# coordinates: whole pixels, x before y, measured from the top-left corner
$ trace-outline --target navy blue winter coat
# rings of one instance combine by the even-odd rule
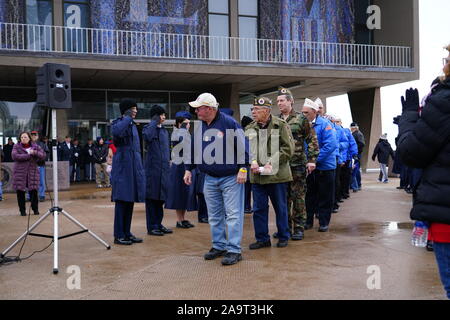
[[[145,175],[142,163],[139,135],[135,124],[131,117],[126,116],[115,120],[112,124],[112,128],[113,140],[117,150],[113,161],[111,174],[112,194],[112,201],[145,202]]]
[[[146,198],[149,199],[166,201],[168,196],[170,151],[169,146],[169,135],[167,130],[163,127],[158,127],[158,120],[153,120],[143,128],[143,135],[147,148],[147,153],[145,161],[146,185]]]

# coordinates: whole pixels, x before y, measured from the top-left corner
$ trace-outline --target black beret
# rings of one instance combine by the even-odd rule
[[[158,105],[153,105],[150,111],[150,118],[153,118],[153,116],[158,115],[158,116],[166,113],[165,109],[162,107]]]
[[[121,114],[123,114],[129,109],[133,107],[137,107],[136,101],[132,99],[124,98],[126,99],[122,99],[120,103],[120,110]]]

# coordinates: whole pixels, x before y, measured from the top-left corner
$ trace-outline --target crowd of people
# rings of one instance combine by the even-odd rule
[[[193,228],[193,224],[185,218],[186,211],[198,210],[198,221],[210,223],[212,247],[203,258],[211,260],[224,255],[222,262],[226,266],[242,260],[241,249],[244,213],[252,213],[255,231],[255,242],[249,246],[253,250],[271,246],[271,237],[268,232],[269,198],[275,211],[277,231],[271,236],[277,240],[277,247],[282,248],[288,245],[289,240],[298,241],[304,238],[306,230],[313,228],[315,217],[319,220],[318,232],[325,232],[329,230],[332,213],[338,212],[340,203],[350,197],[350,189],[357,193],[361,188],[361,179],[359,163],[365,144],[364,137],[356,123],[352,123],[351,128],[343,128],[340,117],[324,113],[324,107],[320,97],[314,101],[306,99],[301,112],[294,111],[294,97],[289,89],[280,86],[276,103],[281,113],[277,116],[272,114],[273,103],[268,97],[256,97],[251,110],[251,117],[245,116],[239,124],[232,116],[233,110],[219,107],[216,98],[210,93],[201,94],[196,100],[189,103],[201,124],[191,128],[192,112],[182,111],[176,114],[174,130],[171,137],[163,124],[165,120],[165,110],[157,104],[150,109],[151,121],[143,129],[143,136],[148,154],[142,163],[136,125],[133,120],[138,111],[136,101],[125,98],[120,105],[122,116],[112,123],[113,140],[117,150],[111,171],[112,197],[115,204],[114,242],[123,246],[144,241],[131,233],[131,219],[135,202],[145,202],[148,235],[161,236],[174,232],[162,224],[164,217],[164,209],[174,209],[177,215],[176,228]],[[213,161],[207,159],[208,150],[213,156]]]
[[[273,102],[267,97],[255,97],[250,117],[244,117],[240,124],[233,118],[231,109],[220,109],[215,96],[205,92],[189,104],[201,123],[190,130],[191,113],[187,111],[177,112],[174,132],[171,139],[164,125],[166,110],[157,104],[151,108],[151,122],[144,127],[143,135],[147,148],[146,160],[142,161],[139,135],[134,120],[138,111],[136,101],[124,98],[120,104],[121,117],[112,122],[113,143],[109,148],[101,136],[94,144],[90,139],[83,149],[77,141],[68,137],[58,145],[58,160],[70,162],[69,175],[75,181],[80,181],[80,167],[85,169],[85,179],[92,180],[95,172],[98,187],[112,185],[112,199],[115,203],[114,244],[128,245],[144,242],[130,232],[134,203],[145,202],[148,235],[161,236],[174,232],[163,225],[164,208],[176,210],[178,228],[191,228],[195,226],[185,218],[186,211],[198,210],[198,221],[210,224],[212,247],[204,256],[207,261],[223,256],[222,265],[233,265],[241,260],[244,213],[253,213],[255,240],[248,248],[253,250],[272,246],[268,228],[269,198],[275,211],[277,231],[271,237],[278,239],[277,248],[285,248],[290,240],[296,241],[304,239],[305,230],[313,228],[315,216],[319,222],[318,232],[328,232],[333,212],[338,212],[340,203],[350,197],[350,189],[357,193],[361,188],[360,159],[365,145],[364,138],[356,123],[345,129],[339,116],[324,113],[324,105],[319,97],[314,101],[306,98],[300,114],[293,109],[294,97],[287,88],[279,87],[276,103],[281,113],[277,116],[272,113]],[[413,193],[413,207],[410,218],[430,223],[430,234],[439,268],[441,279],[450,299],[450,205],[449,201],[450,153],[449,147],[450,123],[450,54],[444,61],[444,75],[433,82],[431,91],[420,104],[417,90],[408,90],[402,99],[403,113],[395,120],[399,126],[396,155],[388,142],[386,134],[382,135],[372,155],[372,159],[378,158],[380,165],[379,182],[388,183],[386,166],[390,157],[397,160],[397,170],[402,176],[400,188]],[[3,161],[15,161],[13,180],[21,215],[25,215],[25,198],[28,193],[34,213],[39,214],[37,203],[41,195],[42,169],[51,155],[45,138],[39,142],[37,131],[20,133],[20,142],[14,144],[11,138],[2,150]]]

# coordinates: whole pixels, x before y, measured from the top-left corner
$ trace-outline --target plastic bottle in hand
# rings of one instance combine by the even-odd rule
[[[420,247],[426,247],[427,243],[428,231],[428,227],[426,223],[421,221],[416,221],[412,233],[411,242],[413,246]]]

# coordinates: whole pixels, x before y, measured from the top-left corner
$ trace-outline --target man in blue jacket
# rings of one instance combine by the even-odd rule
[[[135,101],[130,99],[123,99],[120,104],[121,117],[113,121],[111,126],[114,143],[117,149],[112,166],[111,176],[112,190],[111,198],[115,203],[114,234],[114,244],[129,245],[142,242],[142,239],[135,237],[131,232],[131,226],[133,210],[135,202],[144,202],[145,196],[145,179],[141,156],[140,141],[136,125],[133,120],[136,116],[137,112],[137,105]]]
[[[347,137],[349,142],[349,146],[347,154],[347,158],[346,165],[342,169],[341,179],[342,189],[342,196],[345,200],[350,197],[350,186],[352,174],[353,161],[358,161],[358,149],[357,144],[349,128],[344,128],[344,132]],[[340,118],[337,124],[342,125]]]
[[[307,214],[307,223],[304,230],[313,228],[314,214],[318,213],[320,226],[318,232],[328,232],[333,205],[335,186],[336,152],[337,143],[336,140],[336,132],[329,121],[318,115],[319,107],[314,101],[306,98],[302,111],[306,118],[309,120],[317,135],[320,150],[316,165],[316,169],[313,173],[308,175],[307,182],[306,204]]]
[[[188,103],[193,107],[201,124],[195,123],[194,130],[193,163],[187,164],[184,179],[185,183],[189,185],[192,183],[192,170],[197,166],[200,171],[205,173],[204,192],[205,199],[208,209],[209,221],[212,238],[212,248],[203,256],[207,260],[212,260],[224,255],[222,265],[232,265],[242,260],[241,251],[241,245],[243,230],[244,204],[244,185],[247,179],[247,167],[249,163],[248,146],[243,130],[235,119],[219,111],[216,99],[211,93],[203,93],[195,101]],[[228,240],[226,235],[228,230]]]

